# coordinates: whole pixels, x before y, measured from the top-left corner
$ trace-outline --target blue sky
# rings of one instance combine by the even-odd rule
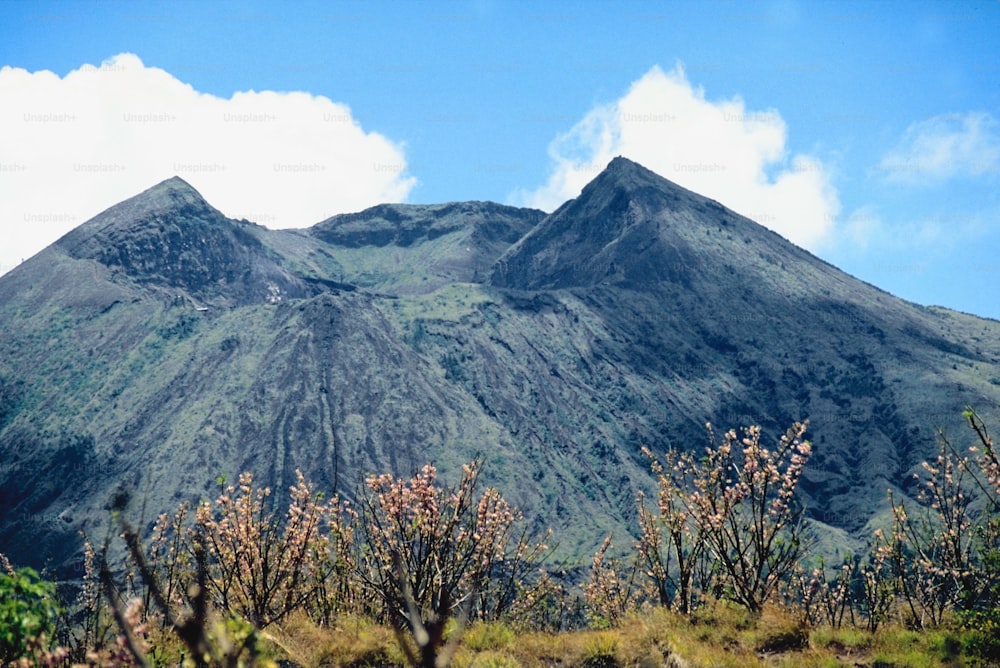
[[[330,215],[386,201],[435,202],[476,199],[555,208],[620,153],[755,219],[852,274],[909,300],[1000,319],[1000,2],[502,2],[227,3],[0,2],[0,167],[0,270],[7,270],[92,214],[177,173],[226,213],[273,227],[305,227]]]

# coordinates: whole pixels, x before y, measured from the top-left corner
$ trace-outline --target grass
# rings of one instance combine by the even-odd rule
[[[304,615],[298,615],[291,618],[281,626],[268,629],[264,638],[274,645],[275,657],[285,658],[305,668],[336,665],[405,665],[405,656],[397,643],[394,632],[390,628],[378,625],[360,617],[346,617],[339,619],[333,627],[325,628],[315,625]]]
[[[463,643],[469,648],[478,652],[490,650],[504,650],[514,641],[515,633],[513,629],[505,624],[499,623],[476,622],[467,628],[463,637]]]
[[[736,606],[716,602],[688,618],[664,609],[651,609],[630,618],[616,628],[547,633],[518,629],[503,623],[475,623],[466,629],[451,662],[455,668],[538,668],[555,665],[600,668],[668,666],[672,668],[775,667],[835,668],[861,665],[901,668],[923,668],[979,665],[962,655],[963,635],[950,627],[920,633],[891,623],[874,634],[851,626],[806,628],[786,610],[769,607],[756,621]],[[330,628],[319,628],[303,615],[290,620],[280,629],[269,629],[266,637],[275,645],[270,651],[275,660],[286,658],[306,668],[333,665],[406,665],[392,630],[358,618],[343,618]]]
[[[429,241],[404,247],[393,244],[383,246],[367,245],[356,248],[341,246],[327,247],[342,269],[341,280],[374,290],[393,293],[421,293],[427,291],[424,286],[434,289],[455,280],[447,265],[466,254],[468,230],[455,230]]]
[[[411,322],[416,319],[458,322],[464,317],[476,311],[479,304],[493,301],[480,285],[469,283],[452,283],[427,294],[404,296],[392,301],[392,305],[402,324]]]

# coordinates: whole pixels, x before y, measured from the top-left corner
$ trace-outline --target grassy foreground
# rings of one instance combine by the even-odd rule
[[[982,666],[991,664],[969,656],[965,649],[970,639],[969,632],[954,628],[914,631],[889,623],[874,633],[846,625],[838,629],[825,626],[806,628],[786,611],[768,607],[756,622],[741,608],[719,602],[686,617],[658,608],[632,616],[616,628],[549,633],[533,631],[523,632],[501,623],[476,623],[464,630],[450,664],[456,667],[492,667],[588,666],[593,667],[640,666],[700,667],[795,666],[819,667],[858,666],[885,667]],[[306,668],[325,666],[401,666],[407,663],[393,629],[354,617],[342,618],[330,628],[318,627],[304,616],[295,616],[264,634],[266,652],[274,662],[289,661]]]

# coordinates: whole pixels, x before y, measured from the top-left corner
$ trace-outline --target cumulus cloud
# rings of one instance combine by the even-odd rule
[[[1000,123],[985,111],[939,115],[910,125],[898,143],[881,160],[877,168],[889,181],[906,184],[922,184],[930,182],[940,182],[957,177],[971,177],[1000,172]]]
[[[228,99],[199,92],[161,69],[145,66],[135,54],[119,54],[99,66],[85,65],[61,78],[50,71],[31,72],[9,67],[0,68],[0,197],[0,272],[29,256],[105,208],[177,174],[201,192],[209,202],[229,216],[248,219],[273,228],[308,226],[337,212],[354,211],[383,201],[404,201],[413,186],[402,145],[361,127],[347,106],[303,92],[238,92]]]
[[[689,83],[681,65],[666,73],[656,66],[631,85],[627,93],[616,101],[592,109],[566,133],[556,138],[548,149],[555,166],[546,184],[537,190],[514,193],[514,201],[550,211],[574,196],[617,155],[626,156],[676,183],[714,199],[772,229],[799,245],[815,248],[831,234],[840,206],[828,167],[816,157],[801,154],[791,155],[786,147],[786,124],[776,110],[749,110],[739,97],[716,101],[707,100],[703,90]]]

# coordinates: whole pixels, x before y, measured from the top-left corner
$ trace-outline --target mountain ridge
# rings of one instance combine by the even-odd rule
[[[885,488],[910,493],[911,474],[935,448],[935,427],[959,434],[964,406],[993,406],[1000,396],[1000,322],[907,303],[840,271],[746,218],[624,159],[616,159],[572,200],[550,214],[491,203],[387,204],[329,219],[304,230],[273,230],[222,216],[181,179],[170,179],[100,214],[0,279],[0,346],[0,457],[0,543],[18,561],[70,571],[79,551],[79,531],[94,535],[106,525],[104,505],[122,483],[143,495],[150,514],[213,494],[215,478],[252,470],[263,484],[281,489],[300,468],[321,487],[352,498],[366,473],[409,474],[431,461],[447,476],[478,453],[486,458],[486,476],[540,528],[555,528],[566,558],[584,563],[606,534],[634,531],[634,497],[655,484],[641,449],[700,448],[706,421],[723,428],[759,423],[770,436],[780,434],[793,421],[809,417],[816,451],[801,487],[811,520],[838,549],[850,549],[885,512]]]

